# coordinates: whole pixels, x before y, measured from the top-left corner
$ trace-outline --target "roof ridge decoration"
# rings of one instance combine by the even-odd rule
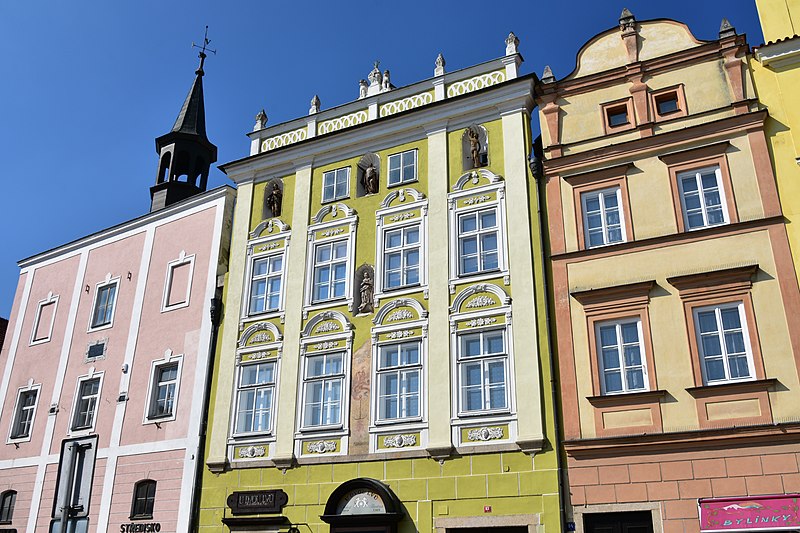
[[[727,18],[723,17],[721,23],[719,31],[719,38],[721,39],[733,36],[737,34],[734,27]]]

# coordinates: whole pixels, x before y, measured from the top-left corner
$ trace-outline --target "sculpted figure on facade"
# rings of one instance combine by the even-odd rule
[[[281,212],[282,204],[282,192],[279,187],[277,183],[273,182],[271,185],[271,190],[268,194],[266,202],[269,209],[272,217],[276,217],[280,216]]]
[[[363,270],[363,275],[360,287],[360,299],[361,301],[358,307],[358,313],[368,313],[374,310],[373,304],[374,292],[374,283],[371,272],[371,269],[368,267]]]
[[[364,171],[362,181],[362,185],[366,194],[376,194],[379,190],[379,182],[377,169],[372,161]]]
[[[359,82],[359,98],[365,98],[367,95],[368,85],[366,80],[362,79]]]
[[[481,161],[480,152],[481,151],[480,140],[478,132],[473,128],[468,128],[467,133],[470,144],[470,156],[472,160],[473,166],[475,168],[483,166]]]

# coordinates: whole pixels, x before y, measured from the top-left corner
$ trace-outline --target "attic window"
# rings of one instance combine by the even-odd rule
[[[676,92],[669,92],[655,97],[656,108],[659,115],[665,115],[679,111],[678,97]]]
[[[627,106],[623,104],[617,106],[606,108],[606,114],[609,127],[618,127],[629,123],[628,116]]]

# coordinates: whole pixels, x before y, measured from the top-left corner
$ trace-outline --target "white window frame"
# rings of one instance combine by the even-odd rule
[[[335,455],[347,455],[350,407],[351,363],[354,331],[350,322],[341,311],[329,310],[317,314],[306,322],[300,338],[299,385],[296,389],[295,412],[296,429],[295,440],[295,453],[298,457],[305,454],[303,441],[304,437],[321,438],[326,437],[339,438],[340,446]],[[309,357],[325,354],[342,353],[342,374],[341,423],[321,426],[307,426],[305,420],[306,370]],[[321,324],[330,320],[339,326],[330,333],[319,335],[316,328]]]
[[[510,412],[511,403],[510,376],[511,369],[509,362],[509,337],[506,328],[489,328],[459,332],[456,336],[457,344],[455,348],[457,355],[456,393],[458,400],[458,417],[479,416]],[[463,392],[464,386],[464,376],[462,370],[468,364],[474,364],[478,362],[481,364],[481,391],[483,399],[483,408],[476,410],[467,410],[465,405]],[[484,335],[501,332],[504,345],[504,352],[500,354],[490,354],[482,353],[478,356],[466,357],[462,355],[462,341],[463,337],[479,335],[482,346]],[[504,382],[505,406],[501,408],[495,408],[487,407],[489,385],[486,379],[487,373],[486,363],[502,360],[503,364],[505,381]]]
[[[383,246],[381,252],[381,289],[385,292],[392,292],[413,287],[418,288],[422,285],[423,255],[423,232],[422,223],[418,221],[410,224],[394,225],[384,228],[382,232],[383,242]],[[389,287],[387,278],[388,272],[388,264],[387,257],[390,253],[395,254],[400,253],[402,263],[400,269],[401,282],[398,286]],[[414,283],[408,283],[407,278],[407,273],[408,269],[405,263],[406,256],[409,251],[413,251],[415,248],[418,254],[418,262],[416,266],[418,282]],[[401,236],[401,245],[391,250],[387,249],[388,234],[400,232]],[[410,245],[403,244],[406,232],[415,227],[419,235],[417,243]]]
[[[428,266],[427,262],[428,254],[428,212],[427,201],[422,193],[410,188],[397,188],[389,193],[381,203],[381,208],[376,211],[376,259],[374,284],[376,305],[380,298],[389,296],[393,297],[421,291],[427,291],[428,281]],[[385,288],[385,253],[386,233],[418,224],[420,238],[419,283],[390,288]],[[402,217],[406,213],[419,211],[419,216],[410,218],[406,221],[389,224],[384,222],[393,216]],[[401,195],[406,198],[411,197],[413,201],[400,203],[394,206],[390,205]]]
[[[496,206],[491,205],[479,209],[463,210],[457,214],[456,218],[457,236],[457,256],[456,258],[459,277],[466,277],[478,275],[482,275],[493,272],[499,272],[501,269],[501,257],[502,250],[500,228],[500,219],[498,210]],[[471,272],[465,272],[463,268],[464,261],[461,252],[461,241],[475,237],[477,253],[478,270]],[[482,237],[492,234],[496,237],[497,247],[494,252],[497,256],[497,267],[493,268],[486,268],[482,265],[483,257],[485,252],[482,247]],[[479,227],[482,214],[493,212],[495,219],[496,227],[487,229]],[[460,228],[462,219],[473,217],[476,219],[476,230],[465,233],[462,233]]]
[[[418,149],[413,149],[393,154],[390,154],[387,158],[387,187],[393,187],[418,181],[418,174],[419,170],[418,163]],[[403,179],[403,156],[410,153],[413,153],[413,177],[409,179]],[[391,170],[393,160],[399,160],[399,180],[393,182],[391,179]]]
[[[302,372],[301,400],[300,404],[301,414],[301,430],[323,430],[343,427],[345,417],[349,416],[349,412],[345,410],[346,402],[345,402],[347,379],[345,360],[349,355],[346,350],[340,349],[336,350],[318,351],[304,354]],[[339,381],[339,421],[317,424],[310,424],[306,419],[306,405],[309,386],[315,383],[322,382],[324,388],[327,383]],[[341,357],[341,368],[340,372],[309,377],[309,358],[324,357],[327,365],[328,357],[337,355]],[[320,406],[325,407],[324,398]],[[325,390],[323,387],[323,399]]]
[[[74,395],[69,424],[69,435],[83,435],[94,432],[96,426],[101,399],[102,395],[104,372],[91,372],[90,374],[79,376]],[[98,391],[96,397],[96,401],[91,426],[75,428],[76,417],[78,412],[81,390],[84,382],[98,379]]]
[[[333,169],[323,172],[322,179],[322,203],[324,204],[344,199],[349,198],[350,194],[350,186],[351,170],[350,166]],[[344,192],[337,195],[336,184],[337,173],[344,171],[346,175],[345,186]],[[333,179],[333,192],[331,197],[326,198],[325,194],[328,178]]]
[[[38,302],[34,322],[31,331],[29,346],[32,346],[45,343],[51,341],[57,309],[59,297],[58,295],[53,295],[51,291],[47,298]],[[50,323],[47,329],[47,335],[39,339],[34,338],[40,323],[43,308],[46,306],[51,304],[54,306],[52,315],[50,319]]]
[[[308,318],[308,312],[317,309],[343,305],[347,305],[349,311],[353,311],[353,284],[357,221],[357,217],[354,211],[344,204],[339,203],[323,206],[317,214],[312,219],[313,224],[308,227],[308,239],[306,257],[306,272],[303,319]],[[316,268],[315,258],[317,246],[331,243],[338,241],[347,241],[345,288],[345,293],[343,297],[318,301],[314,301],[314,276]],[[326,222],[322,222],[332,211],[345,213],[346,217],[336,218]],[[317,238],[318,233],[330,234],[323,237]],[[337,230],[346,226],[347,230],[342,233]]]
[[[696,307],[692,308],[692,316],[697,345],[700,367],[704,385],[710,386],[731,383],[752,381],[757,379],[752,350],[752,338],[749,331],[747,319],[743,301],[734,301]],[[724,332],[722,328],[721,315],[721,310],[737,308],[742,333],[749,375],[745,377],[735,378],[730,378],[730,368],[729,357],[724,340]],[[715,314],[717,333],[720,338],[721,355],[725,377],[721,380],[709,380],[706,369],[706,356],[704,352],[698,314],[712,310]]]
[[[351,262],[351,252],[348,239],[344,238],[342,239],[333,239],[315,243],[312,250],[311,265],[311,303],[317,305],[344,300],[347,298],[350,282],[348,278],[350,270],[349,266]],[[328,296],[325,298],[317,298],[316,291],[317,285],[316,280],[316,276],[318,269],[329,268],[328,291]],[[330,259],[326,261],[316,262],[317,251],[324,247],[330,247],[331,252]],[[345,268],[345,276],[343,280],[336,280],[333,278],[334,266],[343,264]],[[331,296],[330,292],[334,287],[334,285],[341,281],[344,283],[344,290],[341,296]],[[333,251],[339,245],[344,245],[345,249],[344,257],[334,258]]]
[[[6,443],[17,443],[30,441],[32,437],[36,414],[38,407],[38,403],[41,396],[41,384],[35,384],[31,383],[18,389],[12,414],[12,418]],[[36,392],[36,397],[33,406],[28,409],[31,411],[31,416],[29,428],[27,435],[19,436],[14,436],[14,431],[24,408],[21,404],[21,400],[23,393]]]
[[[461,176],[453,188],[454,192],[448,196],[449,216],[450,260],[450,272],[449,287],[451,294],[455,292],[455,286],[465,280],[476,281],[497,278],[502,278],[505,285],[510,285],[510,279],[508,264],[507,220],[505,202],[505,188],[503,179],[486,169],[483,168],[468,172]],[[460,235],[459,228],[460,216],[489,209],[496,208],[498,255],[498,268],[465,274],[461,274],[461,260],[459,250]],[[468,207],[457,207],[459,200],[474,197],[477,201]],[[476,183],[476,180],[488,181],[488,184],[464,190],[464,186],[470,183]],[[496,200],[478,200],[489,193],[496,193]]]
[[[599,373],[601,395],[618,395],[650,391],[646,354],[641,319],[637,316],[616,319],[599,321],[594,323],[595,333],[596,354]],[[635,322],[637,330],[637,341],[641,364],[642,375],[644,387],[634,389],[628,388],[627,377],[627,371],[636,367],[638,365],[626,366],[624,354],[624,345],[621,334],[621,327]],[[618,370],[621,376],[622,389],[618,391],[607,391],[606,386],[605,376],[606,370],[604,363],[602,341],[600,331],[602,327],[615,326],[615,337],[617,353]]]
[[[684,225],[687,231],[694,231],[702,229],[724,225],[730,223],[729,212],[720,165],[703,166],[696,169],[678,172],[676,175],[678,191],[680,197],[681,209]],[[720,206],[723,217],[723,221],[718,223],[710,224],[708,221],[708,207],[705,201],[704,190],[702,186],[701,174],[713,169],[716,179],[718,192],[720,199]],[[703,225],[694,227],[690,227],[685,199],[685,195],[683,183],[683,179],[694,175],[696,183],[698,187],[698,192],[701,202],[701,212],[703,219]]]
[[[89,317],[89,323],[88,332],[97,331],[113,327],[114,319],[119,298],[120,281],[120,277],[112,278],[108,274],[105,280],[96,284],[92,304],[91,311]],[[94,326],[94,318],[100,290],[111,285],[115,286],[114,300],[110,320],[106,323],[105,323]]]
[[[232,436],[237,437],[244,437],[256,435],[273,435],[277,416],[278,398],[278,385],[280,366],[278,358],[270,358],[268,359],[248,361],[237,365],[236,372],[236,385],[234,395],[232,425]],[[266,428],[262,430],[241,431],[238,425],[238,417],[240,409],[240,393],[245,390],[259,390],[262,389],[271,389],[271,395],[269,420]],[[273,381],[263,384],[242,386],[241,381],[243,372],[247,367],[260,365],[269,364],[273,365]]]
[[[183,355],[173,355],[168,350],[164,358],[152,361],[150,371],[147,393],[147,400],[143,420],[143,424],[154,423],[159,423],[175,420],[177,416],[180,386],[182,373]],[[175,364],[178,366],[175,381],[175,390],[172,402],[173,404],[173,410],[171,414],[167,416],[153,416],[154,411],[153,406],[157,389],[157,381],[160,369]]]
[[[248,316],[267,315],[281,312],[284,308],[284,288],[286,280],[286,263],[287,255],[283,249],[275,253],[264,253],[256,255],[250,258],[248,265],[246,287],[243,316]],[[277,276],[280,280],[280,288],[278,294],[278,305],[274,308],[267,308],[266,304],[269,298],[268,283],[265,286],[264,298],[265,308],[259,311],[252,310],[252,293],[254,281],[255,263],[266,260],[269,264],[277,258],[281,258],[281,270],[279,274],[270,275],[269,272],[261,277],[268,280]]]
[[[626,232],[624,207],[622,201],[621,187],[617,186],[587,191],[580,194],[582,216],[582,220],[584,231],[584,242],[587,249],[600,247],[623,243],[627,241]],[[594,197],[598,198],[600,206],[601,225],[603,242],[599,244],[592,245],[590,241],[590,230],[588,216],[587,200]],[[618,241],[610,241],[609,234],[609,230],[606,216],[607,212],[607,208],[605,204],[605,194],[614,191],[617,201],[617,207],[621,237]]]
[[[186,256],[184,251],[181,251],[179,258],[168,263],[167,268],[161,311],[164,312],[190,306],[190,297],[193,280],[193,274],[195,259],[195,255]],[[189,271],[185,297],[183,302],[169,305],[169,296],[173,278],[174,269],[189,263]]]
[[[426,393],[425,381],[423,339],[419,337],[378,344],[373,375],[374,393],[374,420],[376,425],[380,425],[416,422],[423,419],[425,404],[423,400]],[[402,387],[404,382],[401,375],[415,371],[418,375],[418,389],[417,393],[418,413],[414,415],[402,415],[400,411],[402,403],[401,398],[410,395],[398,389],[398,416],[394,418],[381,418],[382,385],[381,377],[386,375],[399,374],[398,386]],[[402,364],[400,361],[402,345],[416,344],[419,361],[412,364]],[[382,352],[389,347],[398,347],[398,364],[381,369]]]

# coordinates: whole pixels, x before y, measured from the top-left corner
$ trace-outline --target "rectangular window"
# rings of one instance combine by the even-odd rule
[[[163,364],[156,367],[153,379],[149,418],[153,419],[173,416],[174,411],[174,405],[178,380],[179,365],[176,361],[175,363]]]
[[[420,280],[420,226],[419,224],[393,230],[387,230],[384,234],[384,278],[383,283],[385,289],[390,289],[419,284]]]
[[[77,399],[74,412],[72,426],[72,430],[78,430],[91,428],[93,426],[99,397],[100,385],[100,377],[79,381]]]
[[[118,283],[115,281],[98,287],[92,316],[91,327],[95,328],[111,324],[112,322]]]
[[[191,285],[191,279],[193,267],[193,258],[169,265],[168,270],[166,291],[164,304],[164,308],[179,306],[184,306],[188,304]]]
[[[607,120],[610,127],[616,127],[629,123],[627,106],[623,104],[619,106],[610,107],[606,109]]]
[[[348,250],[348,240],[317,244],[314,249],[313,293],[313,301],[318,302],[342,298],[346,296],[346,285]]]
[[[657,113],[662,116],[676,112],[680,110],[677,92],[669,92],[653,97],[656,105]]]
[[[283,254],[268,257],[255,259],[253,262],[250,292],[249,314],[256,314],[268,311],[278,310],[280,305],[281,288],[283,269]]]
[[[420,416],[420,394],[421,370],[420,341],[413,341],[405,343],[386,345],[379,348],[377,377],[378,387],[378,420],[384,421],[408,418],[415,418]]]
[[[648,390],[646,367],[644,362],[641,323],[637,318],[615,321],[599,322],[595,324],[602,392],[604,394],[614,394]]]
[[[496,207],[484,210],[458,215],[458,248],[459,274],[463,275],[495,270],[499,268],[499,259],[498,250],[499,232],[497,212]]]
[[[581,193],[581,199],[585,237],[585,241],[588,248],[623,242],[625,238],[625,232],[624,223],[621,211],[622,207],[621,192],[619,187]]]
[[[25,438],[30,437],[32,426],[38,395],[38,389],[33,389],[20,392],[17,403],[17,406],[13,422],[12,431],[10,437],[13,439]]]
[[[344,380],[343,353],[336,353],[307,356],[305,361],[303,413],[303,427],[311,427],[341,424],[342,399],[342,392]]]
[[[241,365],[239,373],[239,383],[237,395],[236,433],[270,432],[276,376],[275,371],[276,365],[273,361],[255,364]]]
[[[348,197],[349,195],[349,186],[350,166],[323,173],[323,202],[328,202]]]
[[[493,330],[476,333],[460,335],[458,339],[458,357],[460,388],[460,408],[462,412],[471,413],[508,409],[507,365],[508,361],[505,345],[505,334],[503,330]]]
[[[754,379],[755,374],[742,301],[733,303],[693,309],[698,346],[700,354],[702,371],[705,384],[716,384]]]
[[[50,340],[56,310],[57,298],[52,299],[54,300],[40,302],[35,320],[31,339],[31,343],[38,343]]]
[[[720,169],[717,165],[693,171],[685,172],[677,174],[679,186],[684,222],[687,230],[697,229],[724,224],[728,222],[726,206],[722,187]]]
[[[388,168],[389,172],[388,183],[389,186],[416,181],[417,179],[417,150],[413,149],[397,154],[389,155],[388,160]]]

